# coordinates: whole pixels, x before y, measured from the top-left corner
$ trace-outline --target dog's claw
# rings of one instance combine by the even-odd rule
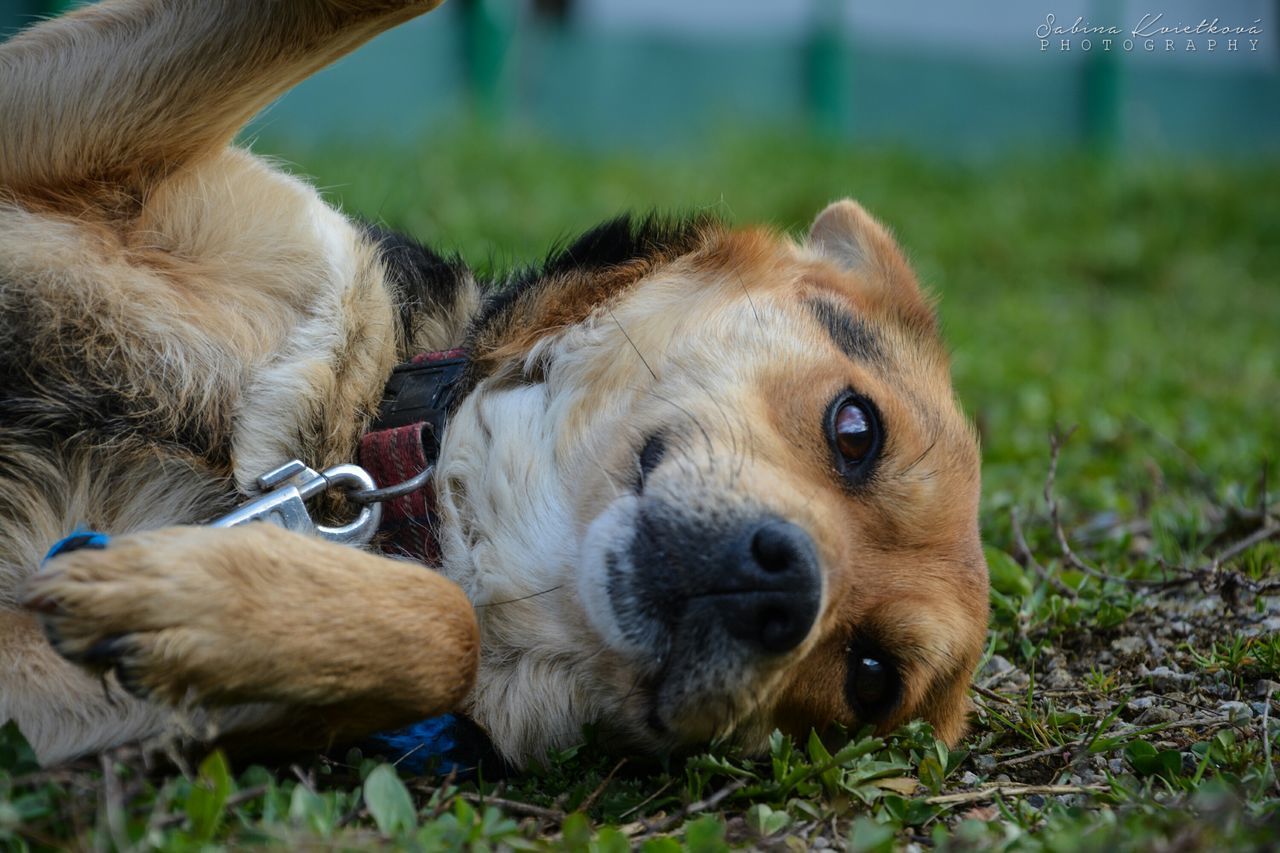
[[[127,644],[127,635],[121,634],[116,634],[108,636],[96,641],[85,650],[79,657],[84,664],[95,667],[110,667],[118,664]]]
[[[34,593],[25,597],[21,602],[22,606],[28,610],[47,616],[54,616],[65,615],[65,610],[59,602],[50,595],[41,593]]]
[[[137,673],[133,668],[129,667],[122,661],[117,661],[114,670],[117,682],[123,690],[136,698],[143,699],[152,698],[153,692],[139,681]]]

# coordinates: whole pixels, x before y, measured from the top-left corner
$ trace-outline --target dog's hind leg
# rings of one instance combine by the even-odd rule
[[[296,83],[386,29],[438,5],[440,0],[109,0],[34,27],[0,46],[0,184],[21,195],[81,201],[105,188],[140,193],[183,163],[220,150],[255,113]]]

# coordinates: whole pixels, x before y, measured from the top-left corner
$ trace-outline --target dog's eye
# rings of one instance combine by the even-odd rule
[[[882,442],[878,420],[874,408],[869,402],[847,393],[835,402],[828,420],[829,438],[836,455],[837,467],[851,481],[860,480],[866,476]]]
[[[856,464],[861,462],[870,454],[874,444],[874,435],[867,412],[859,403],[847,402],[839,408],[836,415],[835,430],[835,438],[838,450],[846,461]]]
[[[849,667],[846,688],[848,701],[861,717],[867,720],[874,721],[884,718],[894,709],[900,697],[900,680],[896,667],[884,654],[873,651],[853,649],[848,657]]]

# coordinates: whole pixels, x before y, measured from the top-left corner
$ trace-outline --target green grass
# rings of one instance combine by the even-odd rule
[[[1260,847],[1272,842],[1280,808],[1269,684],[1280,680],[1280,607],[1263,586],[1276,575],[1280,544],[1274,537],[1231,553],[1235,544],[1278,519],[1267,494],[1280,452],[1280,162],[1227,168],[1201,163],[1108,163],[1056,155],[981,165],[948,164],[780,138],[727,141],[678,159],[641,161],[564,150],[533,142],[455,130],[411,150],[282,150],[347,210],[406,230],[487,269],[538,257],[552,242],[625,209],[712,210],[737,223],[766,222],[797,233],[831,198],[853,195],[894,228],[939,302],[961,400],[982,431],[984,462],[982,522],[994,582],[990,661],[977,677],[975,731],[950,752],[917,723],[882,741],[864,733],[798,742],[776,737],[769,756],[752,758],[720,750],[683,762],[622,764],[590,740],[499,786],[406,778],[357,754],[322,757],[299,769],[229,768],[218,754],[191,770],[147,770],[129,750],[65,770],[39,771],[13,730],[0,735],[0,846],[158,847],[172,849],[248,844],[500,848],[719,850],[727,845],[806,849],[819,839],[860,850],[888,850],[910,843],[941,849],[1053,850]],[[1058,461],[1051,507],[1044,499],[1052,433],[1075,425]],[[1013,533],[1016,510],[1030,557]]]

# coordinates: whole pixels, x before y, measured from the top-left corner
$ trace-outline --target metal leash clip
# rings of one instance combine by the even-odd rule
[[[334,542],[358,546],[368,543],[379,527],[382,511],[379,503],[358,498],[376,492],[376,485],[371,475],[361,467],[351,464],[341,464],[318,472],[299,460],[293,460],[259,477],[256,482],[264,494],[243,504],[228,514],[211,522],[211,526],[224,528],[257,521],[267,521],[289,530],[316,535]],[[316,524],[307,510],[306,502],[321,493],[334,488],[341,488],[360,503],[360,511],[354,520],[345,525],[334,527]]]

